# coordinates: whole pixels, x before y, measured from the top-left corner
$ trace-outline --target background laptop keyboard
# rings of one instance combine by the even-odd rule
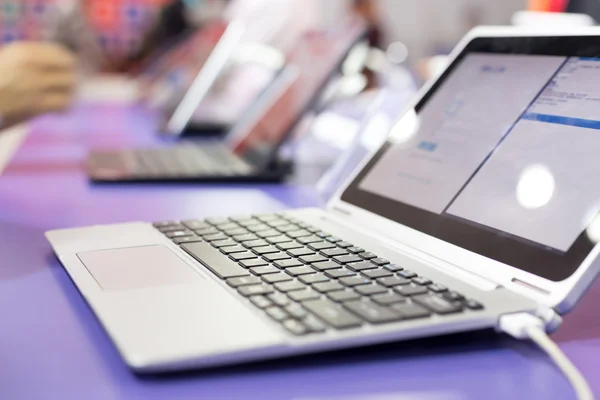
[[[429,317],[434,314],[443,315],[482,310],[483,305],[472,299],[467,299],[461,294],[380,257],[375,254],[291,217],[281,214],[181,221],[167,221],[155,223],[155,227],[239,293],[292,333],[298,335],[324,332],[329,329],[346,329],[359,327],[364,324],[381,324]]]
[[[187,144],[170,148],[139,150],[125,152],[121,155],[127,160],[127,165],[131,166],[133,175],[138,176],[161,177],[171,177],[218,176],[226,176],[245,175],[251,173],[252,167],[243,160],[234,154],[226,147],[220,144],[204,143],[204,145]]]

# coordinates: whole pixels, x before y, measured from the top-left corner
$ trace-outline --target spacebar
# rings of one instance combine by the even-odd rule
[[[247,276],[249,272],[231,260],[226,256],[206,242],[200,242],[194,243],[185,244],[181,246],[185,251],[222,279],[234,277]]]

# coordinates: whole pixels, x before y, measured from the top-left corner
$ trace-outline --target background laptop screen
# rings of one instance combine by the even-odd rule
[[[369,210],[385,210],[378,213],[431,235],[492,258],[554,280],[564,279],[573,272],[593,247],[600,219],[596,219],[600,206],[600,58],[552,54],[502,54],[485,51],[466,51],[415,109],[401,118],[385,145],[361,173],[342,198]]]

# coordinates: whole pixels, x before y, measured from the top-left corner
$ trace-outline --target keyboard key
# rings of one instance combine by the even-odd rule
[[[347,265],[348,268],[354,271],[358,272],[371,269],[375,269],[378,267],[377,266],[369,262],[365,261],[361,262],[355,263]]]
[[[272,305],[272,302],[265,297],[261,295],[257,295],[259,296],[252,296],[249,298],[252,303],[259,308],[263,309],[268,307]]]
[[[319,253],[327,257],[332,257],[344,255],[347,255],[348,253],[346,250],[338,248],[334,248],[332,249],[324,250]]]
[[[256,258],[257,259],[252,259],[244,260],[240,261],[240,265],[245,268],[250,268],[264,266],[268,265],[268,263],[262,259]]]
[[[383,266],[384,265],[389,264],[389,261],[385,259],[381,258],[374,258],[376,259],[372,259],[371,262],[379,266]]]
[[[402,271],[400,270],[404,269],[396,264],[387,264],[382,267],[392,272]]]
[[[307,255],[309,256],[304,256],[300,257],[300,260],[305,263],[309,264],[322,262],[327,260],[326,258],[320,255]]]
[[[229,220],[225,218],[208,218],[204,221],[211,225],[215,225],[224,224],[229,222]]]
[[[253,216],[255,218],[260,221],[265,222],[272,221],[280,219],[277,215],[278,214],[267,214],[263,215],[259,215]]]
[[[153,223],[153,226],[158,229],[161,228],[174,225],[178,225],[179,223],[179,221],[160,221],[162,222],[157,222]]]
[[[275,307],[270,307],[266,309],[265,310],[266,313],[272,318],[277,321],[282,321],[288,318],[289,317],[287,313],[283,310],[281,308],[277,307],[273,306]]]
[[[304,303],[304,307],[331,326],[337,329],[342,329],[356,327],[362,324],[360,319],[330,300],[320,299],[321,300],[308,301]]]
[[[410,285],[405,285],[397,286],[393,289],[402,296],[414,296],[427,293],[428,291],[426,287],[412,284],[408,284]]]
[[[329,279],[325,274],[321,273],[315,273],[313,274],[300,276],[299,279],[300,281],[306,284],[311,284],[330,281],[330,277]]]
[[[307,286],[304,284],[298,281],[287,281],[289,282],[284,282],[278,283],[274,285],[276,289],[282,292],[288,292],[305,289]]]
[[[341,267],[341,265],[332,261],[325,261],[321,262],[313,263],[312,265],[315,269],[320,271],[324,271],[332,269],[336,269]]]
[[[296,242],[287,242],[285,243],[280,243],[276,245],[279,249],[285,251],[289,250],[303,247],[302,245]]]
[[[463,301],[464,300],[464,296],[454,291],[450,291],[445,293],[441,296],[447,300],[451,302]]]
[[[254,220],[251,215],[240,215],[238,216],[234,216],[227,218],[231,221],[237,222],[238,223],[247,221]]]
[[[336,247],[335,244],[333,244],[329,242],[319,241],[320,242],[310,243],[308,247],[316,251],[318,251],[326,249],[331,249]]]
[[[193,231],[188,230],[180,230],[178,231],[173,231],[165,233],[165,236],[172,239],[175,238],[177,238],[189,236],[195,236]]]
[[[327,293],[327,296],[332,300],[338,302],[343,302],[357,300],[361,298],[361,296],[357,293],[351,289],[345,289],[347,290],[340,291],[336,291]]]
[[[385,287],[381,286],[377,284],[370,284],[368,285],[362,285],[354,287],[354,291],[355,290],[360,294],[364,295],[365,296],[370,296],[378,294],[387,293],[388,289]]]
[[[202,238],[195,236],[189,236],[187,237],[182,237],[173,239],[173,242],[177,244],[191,243],[198,242],[202,242],[203,240]]]
[[[326,238],[330,236],[328,233],[321,231],[319,231],[315,233],[315,236],[317,236],[321,238]]]
[[[314,269],[308,266],[300,266],[296,267],[293,267],[285,269],[287,273],[293,276],[312,274],[316,272]]]
[[[274,292],[273,288],[269,285],[263,284],[257,285],[243,286],[238,288],[238,292],[244,296],[249,297],[247,296],[262,295],[269,294]]]
[[[474,300],[470,299],[464,302],[464,304],[468,309],[475,310],[481,310],[484,308],[482,304]]]
[[[285,307],[291,304],[289,298],[285,295],[281,293],[273,293],[266,296],[267,300],[268,299],[274,304],[281,307]]]
[[[243,228],[240,228],[239,225],[238,225],[234,223],[225,223],[227,224],[222,224],[216,225],[216,228],[222,231],[224,231],[236,229],[243,229]],[[247,233],[248,232],[244,229],[245,233]]]
[[[300,305],[295,303],[291,303],[284,308],[287,313],[294,318],[298,319],[302,319],[308,316],[308,312]],[[289,304],[289,299],[284,295],[282,295],[288,302]]]
[[[391,308],[400,313],[403,319],[412,319],[429,317],[432,314],[427,309],[417,304],[412,303],[408,302],[404,302],[402,303],[397,303],[392,305]]]
[[[298,242],[304,244],[308,244],[320,242],[322,241],[322,239],[316,236],[312,235],[312,236],[305,237],[301,237],[297,239]]]
[[[189,230],[186,226],[179,224],[175,224],[177,225],[168,225],[163,227],[157,228],[161,233],[166,233],[174,231],[180,231]]]
[[[318,291],[322,293],[326,293],[339,290],[343,290],[346,288],[338,282],[336,281],[330,281],[328,282],[316,283],[312,285],[313,288]]]
[[[279,269],[273,266],[269,265],[265,266],[262,266],[249,269],[254,274],[260,276],[267,274],[279,273],[280,271]]]
[[[297,226],[293,224],[286,223],[285,225],[281,225],[276,228],[279,231],[284,233],[294,231],[299,230],[298,226]]]
[[[236,253],[229,255],[230,258],[235,261],[240,261],[244,260],[257,258],[257,257],[254,253],[247,251],[246,251],[242,253]]]
[[[325,324],[312,315],[308,315],[302,322],[311,332],[320,333],[326,331],[326,327]]]
[[[223,230],[223,234],[224,233],[229,236],[240,235],[247,234],[249,233],[246,229],[237,227],[239,228]]]
[[[275,246],[264,246],[260,247],[256,247],[252,249],[253,252],[259,255],[269,254],[271,253],[275,253],[279,252],[279,248],[278,250]]]
[[[344,306],[351,311],[367,321],[374,324],[396,321],[400,320],[401,316],[397,313],[387,308],[385,308],[371,301],[353,301],[344,303]]]
[[[253,225],[245,228],[251,232],[256,233],[263,231],[271,230],[272,228],[265,224],[261,224],[259,225]]]
[[[279,260],[274,262],[274,265],[282,269],[300,266],[304,265],[303,263],[298,260],[294,259],[288,259],[284,260]]]
[[[324,238],[328,241],[332,243],[337,243],[341,241],[342,241],[342,240],[334,236],[327,236],[329,237]]]
[[[256,219],[247,219],[249,220],[238,221],[236,222],[240,225],[244,227],[247,227],[262,224],[262,222],[261,222]]]
[[[243,268],[229,259],[207,243],[203,242],[198,243],[190,243],[182,245],[181,248],[211,271],[222,279],[249,275],[248,271]]]
[[[411,281],[407,279],[398,277],[396,276],[392,276],[390,277],[386,277],[377,279],[377,282],[387,287],[392,287],[400,285],[407,285],[411,283]]]
[[[282,324],[289,332],[295,335],[300,336],[305,334],[309,331],[307,327],[302,323],[296,320],[292,319],[287,319],[289,320],[285,320]]]
[[[249,285],[260,284],[261,282],[260,278],[259,278],[255,276],[243,276],[245,277],[240,277],[230,278],[225,281],[231,286],[235,288],[237,287]]]
[[[320,293],[317,292],[311,289],[303,289],[305,290],[293,291],[288,293],[288,295],[291,299],[295,301],[302,302],[310,300],[314,300],[320,298]]]
[[[282,243],[291,242],[292,240],[293,239],[286,237],[288,236],[283,236],[279,235],[281,236],[270,237],[266,239],[269,243],[274,244],[278,244]]]
[[[426,286],[432,283],[433,282],[429,279],[421,276],[422,277],[417,277],[412,279],[412,282],[418,285]]]
[[[335,261],[341,264],[345,264],[354,263],[362,261],[361,258],[355,255],[346,255],[342,256],[338,256],[333,258]]]
[[[320,231],[320,229],[313,226],[307,226],[303,229],[305,229],[312,233],[315,233]]]
[[[202,229],[210,226],[210,225],[203,221],[199,220],[188,220],[186,221],[182,221],[182,224],[186,226],[188,229],[193,230]]]
[[[218,241],[224,240],[229,238],[224,234],[222,233],[217,233],[215,234],[211,234],[203,236],[203,239],[209,242]]]
[[[409,279],[413,278],[417,276],[417,274],[409,270],[402,270],[398,272],[398,275],[404,278]]]
[[[266,238],[279,236],[280,234],[278,231],[274,230],[267,230],[265,231],[257,232],[256,235],[261,238]]]
[[[244,246],[238,245],[234,246],[231,246],[223,247],[219,250],[224,254],[228,255],[230,254],[246,252],[247,250]]]
[[[288,255],[289,254],[292,256],[296,257],[308,255],[314,255],[315,253],[314,251],[307,248],[300,248],[296,249],[293,249],[288,251]]]
[[[436,293],[442,293],[448,290],[445,286],[438,284],[434,284],[436,283],[429,285],[429,290]]]
[[[250,241],[254,241],[260,238],[254,234],[248,233],[249,234],[235,235],[232,238],[237,241],[242,243]]]
[[[353,246],[354,247],[350,247],[347,249],[350,253],[355,254],[363,253],[364,251],[364,249],[359,247]]]
[[[266,282],[267,283],[271,283],[271,284],[280,282],[289,281],[293,279],[291,276],[283,272],[280,272],[271,274],[263,275],[262,276],[262,280]]]
[[[377,255],[373,254],[375,253],[368,252],[364,252],[359,254],[360,257],[366,260],[371,260],[377,258]]]
[[[438,314],[448,314],[455,313],[463,311],[462,304],[457,302],[450,302],[438,295],[428,294],[429,295],[417,296],[412,298],[415,303],[419,304],[428,309]]]
[[[235,241],[231,239],[226,239],[224,240],[220,240],[214,241],[210,244],[214,247],[219,248],[224,247],[237,245],[238,243]]]
[[[363,272],[363,275],[369,278],[374,279],[392,276],[391,272],[385,269],[381,268],[377,269],[369,270]]]
[[[387,294],[382,294],[371,297],[373,301],[381,305],[388,305],[401,302],[406,301],[406,298],[403,297],[396,293],[385,293]]]
[[[286,233],[287,236],[293,238],[298,238],[306,236],[311,236],[311,233],[305,230],[298,230],[294,231],[291,231]]]
[[[353,244],[349,242],[345,241],[341,241],[336,243],[338,247],[346,249],[347,248],[353,247]]]
[[[354,276],[350,277],[340,278],[339,281],[340,282],[346,286],[352,287],[355,286],[368,284],[372,282],[370,279],[360,276]]]
[[[287,254],[282,252],[277,252],[279,253],[266,254],[262,257],[268,261],[273,262],[279,260],[288,259],[291,257]]]
[[[339,278],[347,277],[352,276],[356,276],[356,273],[347,269],[343,268],[339,268],[337,269],[333,269],[325,271],[325,273],[328,277],[336,279]]]
[[[259,247],[264,247],[269,245],[269,243],[264,240],[260,239],[256,240],[255,240],[244,242],[243,245],[247,248],[251,249]]]

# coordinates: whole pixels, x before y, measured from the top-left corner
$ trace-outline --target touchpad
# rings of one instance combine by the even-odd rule
[[[147,246],[84,252],[78,253],[78,257],[104,290],[120,290],[137,289],[185,284],[198,282],[202,277],[166,246],[160,245]]]

